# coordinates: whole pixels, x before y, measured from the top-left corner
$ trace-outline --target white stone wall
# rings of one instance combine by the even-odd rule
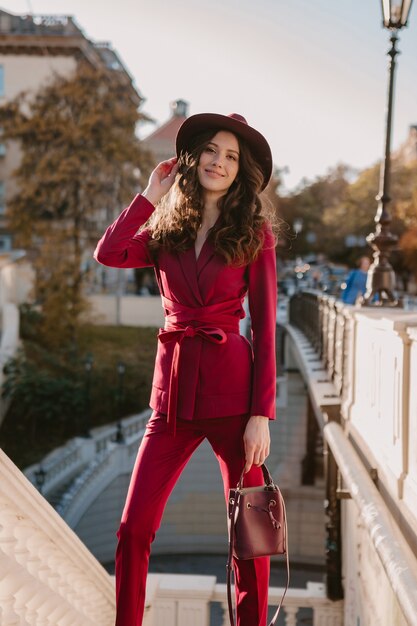
[[[31,264],[24,260],[12,263],[8,257],[4,259],[4,265],[0,266],[0,306],[10,302],[18,305],[31,300],[32,292],[34,281],[34,272]]]
[[[126,326],[164,327],[164,317],[160,296],[120,296],[118,300],[117,295],[101,295],[97,294],[88,296],[89,301],[92,306],[92,311],[91,316],[96,324],[111,325],[119,323]]]
[[[343,552],[343,582],[345,593],[344,616],[344,626],[409,626],[401,611],[392,588],[374,548],[368,533],[363,527],[360,520],[356,504],[351,501],[342,501]]]
[[[347,395],[342,407],[346,433],[352,440],[362,459],[365,472],[373,468],[377,469],[379,491],[409,546],[417,553],[417,324],[417,315],[399,310],[352,309],[350,313],[353,327],[350,337]],[[407,622],[400,609],[392,583],[388,578],[368,531],[363,528],[357,506],[353,501],[342,501],[343,571],[343,581],[345,593],[345,626],[406,626]]]
[[[409,357],[410,361],[408,381],[409,386],[408,405],[408,430],[404,453],[407,460],[407,473],[404,480],[404,490],[403,494],[404,508],[404,516],[411,527],[416,529],[417,507],[417,328],[409,328],[407,332],[410,342],[410,352]],[[417,554],[417,539],[414,545],[415,550]]]
[[[417,314],[380,314],[376,317],[367,313],[356,313],[357,318],[354,348],[355,360],[354,401],[349,414],[350,423],[363,440],[372,450],[372,454],[383,476],[383,480],[395,498],[401,498],[404,478],[407,472],[406,446],[404,444],[408,436],[409,418],[408,414],[410,342],[407,333],[407,328],[417,324]]]

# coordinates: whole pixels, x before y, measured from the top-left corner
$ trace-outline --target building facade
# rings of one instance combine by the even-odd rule
[[[82,60],[86,61],[94,67],[107,69],[113,78],[126,86],[126,94],[139,107],[143,99],[133,82],[132,78],[116,52],[109,43],[91,42],[71,16],[53,16],[14,15],[0,9],[0,105],[10,101],[23,91],[35,91],[57,76],[70,76],[76,69],[78,63]],[[0,253],[10,251],[13,247],[12,235],[8,230],[6,216],[8,199],[17,192],[13,177],[13,173],[19,165],[20,155],[18,144],[9,141],[6,145],[0,142]]]

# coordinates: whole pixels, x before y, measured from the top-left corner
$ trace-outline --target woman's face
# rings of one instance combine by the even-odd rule
[[[198,178],[201,185],[206,192],[221,196],[226,193],[234,181],[239,171],[239,144],[235,135],[227,131],[219,131],[208,143],[201,154],[197,168]]]

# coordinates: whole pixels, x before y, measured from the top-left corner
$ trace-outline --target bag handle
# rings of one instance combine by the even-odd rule
[[[230,622],[231,626],[235,626],[231,589],[231,575],[233,567],[233,552],[235,532],[235,518],[236,510],[240,496],[238,490],[241,489],[243,484],[244,470],[243,470],[237,487],[230,518],[229,546],[227,563],[226,567],[227,571],[227,597]],[[286,561],[287,579],[285,588],[278,606],[269,626],[275,626],[285,596],[289,586],[290,574],[289,566],[288,543],[287,520],[285,503],[281,494],[283,508],[286,544]],[[263,473],[266,486],[274,485],[273,480],[265,464],[261,466]]]
[[[262,463],[261,468],[263,474],[265,486],[274,486],[273,478],[272,477],[266,465]],[[239,489],[243,488],[243,484],[244,480],[245,470],[243,469],[238,483],[237,485],[237,489]]]

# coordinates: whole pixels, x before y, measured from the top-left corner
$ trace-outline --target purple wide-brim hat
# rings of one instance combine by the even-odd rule
[[[176,153],[179,158],[181,151],[186,151],[191,141],[195,135],[211,129],[226,130],[245,140],[251,152],[253,157],[260,167],[263,173],[264,181],[261,190],[265,189],[271,177],[273,166],[272,156],[270,147],[263,135],[249,125],[244,117],[235,113],[227,115],[207,113],[202,113],[191,116],[185,120],[178,131],[176,139]]]

